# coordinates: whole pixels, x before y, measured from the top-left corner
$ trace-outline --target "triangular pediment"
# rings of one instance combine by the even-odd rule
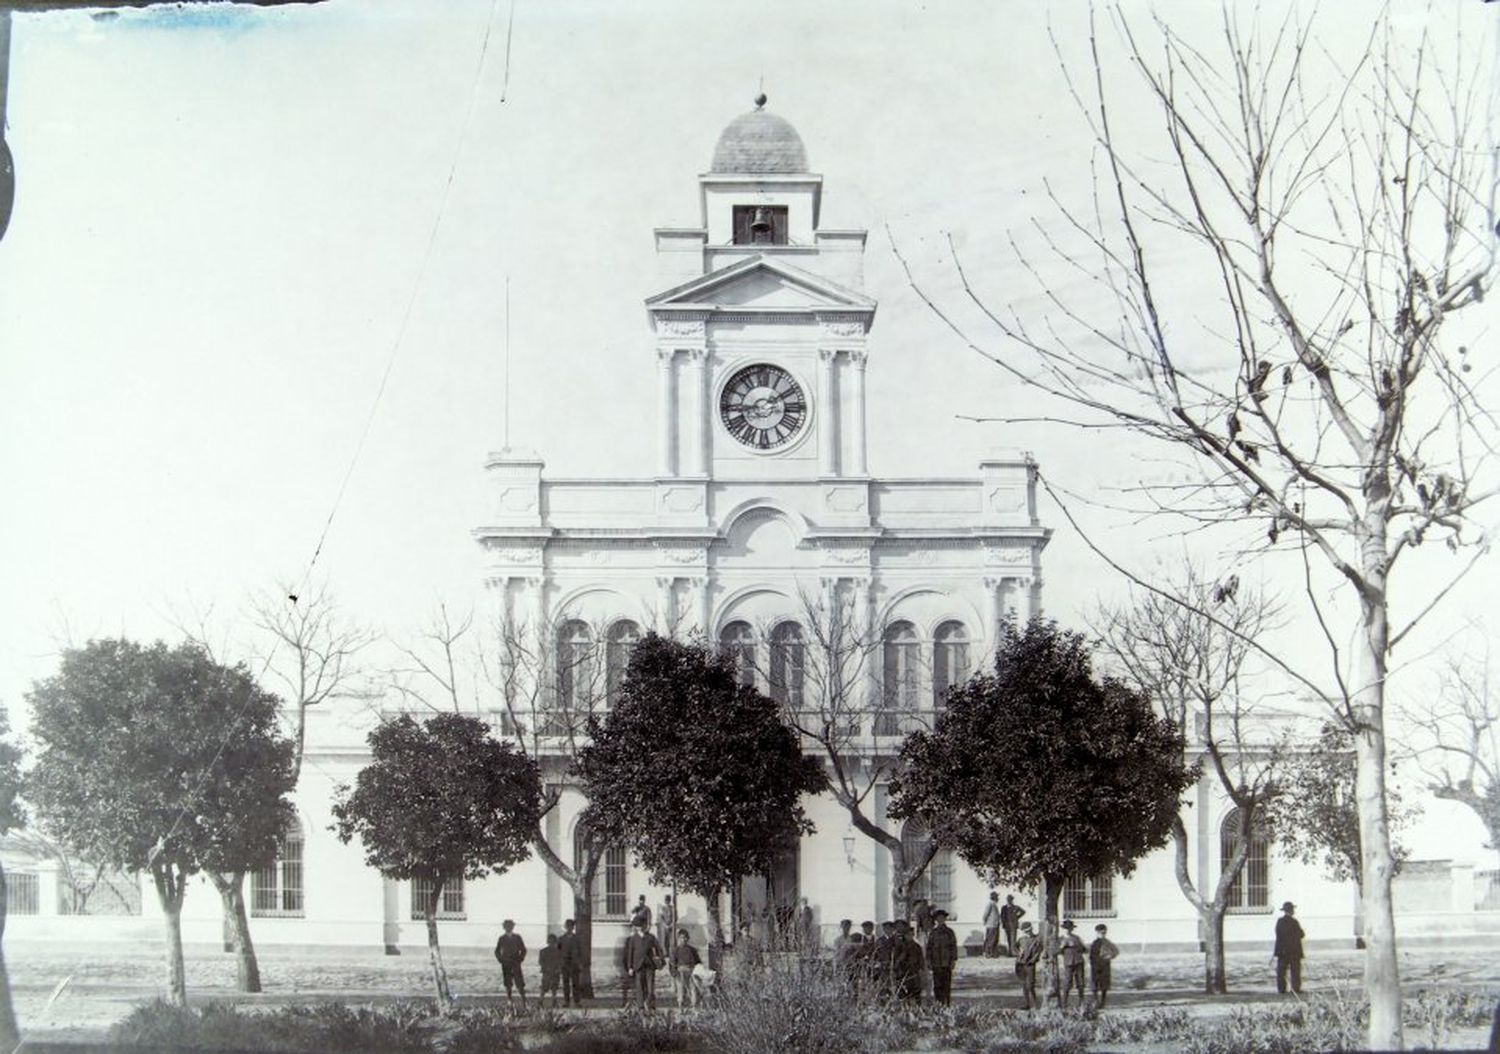
[[[757,256],[718,270],[650,298],[646,302],[647,308],[691,307],[761,309],[776,311],[819,310],[872,311],[876,305],[872,299],[820,276],[812,274],[779,261]]]

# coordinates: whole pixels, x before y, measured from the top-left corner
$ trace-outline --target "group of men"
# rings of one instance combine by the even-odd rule
[[[539,954],[538,961],[541,973],[541,988],[539,1000],[544,1003],[550,993],[553,1007],[557,1009],[560,989],[563,1007],[581,1005],[578,989],[583,957],[574,919],[564,921],[564,934],[548,934],[546,945]],[[526,1008],[526,988],[522,965],[528,953],[524,941],[515,930],[515,921],[507,919],[502,921],[502,933],[497,941],[494,954],[501,967],[502,979],[508,1001],[513,1002],[518,994],[522,1010]]]
[[[931,971],[933,1000],[942,1005],[951,1005],[952,974],[958,957],[958,938],[947,925],[948,911],[938,908],[919,914],[915,932],[924,936],[923,942],[916,939],[913,925],[905,920],[883,923],[877,935],[875,922],[864,921],[859,932],[853,931],[851,919],[840,920],[840,932],[834,941],[834,965],[839,976],[856,996],[862,992],[869,992],[878,1000],[896,1000],[920,1005],[924,984],[923,971]]]

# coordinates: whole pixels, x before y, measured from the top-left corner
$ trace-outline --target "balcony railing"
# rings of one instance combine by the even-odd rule
[[[845,742],[866,743],[872,748],[894,745],[882,742],[902,738],[915,731],[933,731],[941,725],[942,712],[934,709],[899,710],[879,709],[840,709],[831,713],[805,709],[794,711],[792,724],[812,739],[831,737]],[[589,714],[544,708],[510,711],[494,711],[486,716],[497,735],[534,741],[538,749],[544,752],[565,750],[578,741],[586,740]],[[602,720],[607,712],[601,709],[592,715]]]

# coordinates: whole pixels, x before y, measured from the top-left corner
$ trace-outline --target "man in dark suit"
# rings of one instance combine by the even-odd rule
[[[1303,958],[1303,939],[1305,935],[1300,923],[1295,919],[1295,905],[1288,900],[1282,906],[1283,915],[1275,923],[1275,941],[1273,955],[1276,961],[1277,992],[1284,994],[1288,991],[1288,973],[1290,973],[1291,991],[1301,994],[1301,962]]]
[[[897,924],[897,935],[892,947],[892,972],[896,993],[903,1002],[920,1006],[923,983],[924,957],[921,946],[913,937],[911,927],[903,920]]]
[[[559,941],[559,946],[561,965],[561,982],[564,1007],[580,1005],[578,991],[582,961],[582,950],[576,928],[576,921],[568,918],[564,923],[565,930]]]
[[[948,912],[941,907],[932,912],[934,923],[926,941],[926,954],[927,964],[932,973],[933,995],[934,1001],[945,1006],[951,1005],[951,993],[952,977],[958,954],[956,935],[947,925]]]
[[[643,1009],[655,1009],[654,998],[654,983],[655,973],[666,961],[660,944],[649,929],[649,921],[639,918],[634,924],[634,931],[625,943],[625,970],[636,1005]]]
[[[507,919],[502,922],[503,933],[497,940],[494,954],[502,969],[502,978],[508,1001],[513,1000],[513,988],[519,991],[522,1009],[526,1008],[525,983],[521,965],[526,955],[526,947],[520,935],[514,932],[515,924],[513,920]]]

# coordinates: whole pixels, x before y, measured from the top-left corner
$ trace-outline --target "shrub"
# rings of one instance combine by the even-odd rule
[[[1173,1007],[1155,1007],[1143,1013],[1116,1014],[1112,1013],[1098,1014],[1095,1020],[1095,1041],[1107,1043],[1161,1043],[1182,1039],[1193,1025],[1193,1018],[1185,1009]]]
[[[739,968],[724,973],[718,993],[697,1021],[710,1048],[723,1054],[858,1054],[887,1048],[879,1044],[879,1029],[870,1029],[868,1005],[851,999],[848,987],[830,971],[812,968],[790,956],[772,954],[752,965],[734,964]]]
[[[634,1054],[639,1051],[654,1054],[676,1054],[704,1049],[702,1039],[692,1027],[663,1017],[624,1011],[604,1026],[588,1026],[558,1035],[544,1046],[537,1048],[538,1054]]]
[[[109,1031],[110,1042],[160,1049],[224,1049],[275,1052],[361,1052],[374,1049],[399,1053],[426,1054],[431,1048],[427,1027],[429,1013],[418,1004],[399,1003],[382,1009],[354,1008],[335,1003],[283,1007],[272,1011],[241,1010],[230,1004],[212,1004],[199,1008],[182,1008],[158,1001],[137,1008]]]
[[[485,1007],[460,1011],[455,1017],[457,1025],[448,1035],[442,1047],[447,1054],[503,1054],[524,1049],[517,1034],[515,1015],[506,1008]]]

